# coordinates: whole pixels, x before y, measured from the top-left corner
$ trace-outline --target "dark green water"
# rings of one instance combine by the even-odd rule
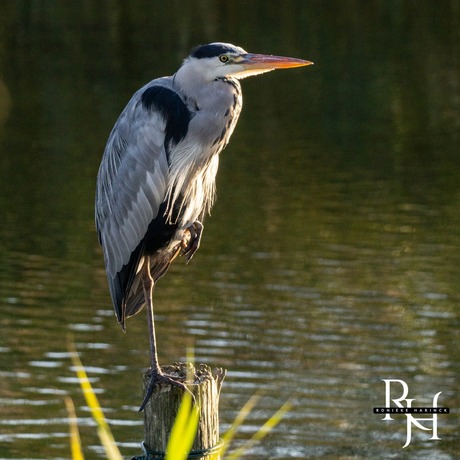
[[[206,225],[202,247],[189,266],[177,261],[155,292],[157,327],[161,363],[185,359],[186,347],[193,344],[198,361],[229,369],[221,398],[221,425],[224,432],[248,398],[262,389],[262,399],[237,437],[242,442],[288,399],[294,407],[280,425],[246,459],[329,458],[411,458],[456,459],[459,451],[460,197],[460,3],[456,1],[427,2],[341,1],[229,2],[207,1],[174,2],[122,1],[18,1],[0,4],[0,459],[64,459],[70,457],[65,394],[74,398],[86,458],[105,458],[67,353],[67,340],[72,334],[124,456],[140,454],[142,418],[139,414],[141,372],[149,362],[145,314],[128,321],[128,334],[122,334],[113,314],[93,222],[95,176],[108,133],[131,93],[152,78],[173,73],[193,45],[219,40],[233,42],[251,51],[295,56],[315,61],[315,67],[277,72],[243,81],[244,110],[232,141],[223,154],[218,179],[218,201]],[[404,414],[384,423],[371,409],[385,404],[384,379],[404,379],[416,406],[430,406],[434,395],[442,390],[439,405],[450,407],[452,414],[438,417],[438,441],[415,427],[410,447],[402,449],[407,434]]]

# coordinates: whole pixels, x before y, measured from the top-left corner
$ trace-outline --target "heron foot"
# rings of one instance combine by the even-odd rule
[[[143,411],[146,405],[150,399],[156,386],[163,385],[168,385],[176,387],[188,392],[192,397],[194,403],[196,402],[194,394],[191,392],[185,384],[165,374],[159,369],[158,370],[152,371],[150,375],[150,379],[144,399],[139,409],[139,412]]]
[[[183,236],[181,243],[182,253],[186,258],[188,263],[191,259],[196,251],[199,247],[202,233],[204,227],[202,223],[198,221],[196,221],[186,229]]]

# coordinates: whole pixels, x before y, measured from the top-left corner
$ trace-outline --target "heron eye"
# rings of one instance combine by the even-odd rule
[[[223,63],[225,63],[229,61],[229,56],[224,54],[220,56],[219,55],[219,60]]]

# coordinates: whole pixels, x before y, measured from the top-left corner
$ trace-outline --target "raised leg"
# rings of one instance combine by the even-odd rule
[[[202,233],[204,228],[203,224],[199,221],[196,221],[191,225],[184,231],[184,235],[181,242],[182,251],[182,255],[185,255],[188,263],[191,259],[196,251],[199,247]]]
[[[146,257],[146,262],[144,263],[142,279],[147,312],[151,358],[150,379],[144,399],[140,407],[139,411],[143,410],[153,393],[155,386],[162,384],[167,384],[178,387],[190,393],[190,390],[181,382],[177,381],[163,373],[160,367],[157,354],[153,307],[153,295],[154,281],[151,276],[150,271],[150,262],[148,257]]]

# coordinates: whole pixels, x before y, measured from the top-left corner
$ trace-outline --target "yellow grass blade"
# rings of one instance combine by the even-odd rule
[[[71,448],[72,460],[84,460],[83,453],[81,447],[81,442],[77,423],[77,419],[74,405],[72,399],[67,395],[64,400],[69,418],[69,422],[70,440]]]
[[[256,393],[248,400],[238,413],[232,425],[225,434],[222,439],[223,446],[219,452],[219,458],[223,458],[225,453],[228,449],[229,445],[233,438],[236,431],[244,422],[247,416],[249,415],[253,408],[260,398],[260,394]]]
[[[93,418],[96,422],[98,427],[98,434],[107,456],[108,460],[123,460],[120,452],[116,444],[108,424],[87,376],[86,372],[83,366],[73,343],[69,342],[68,346],[72,361],[83,392],[83,394],[90,409]]]
[[[197,432],[200,413],[199,408],[195,405],[192,406],[192,397],[190,393],[185,392],[182,398],[181,404],[173,426],[166,450],[165,460],[186,460],[191,449]]]
[[[284,416],[290,409],[293,405],[289,402],[286,402],[266,423],[242,446],[230,454],[225,460],[236,460],[240,458],[258,442],[264,438],[281,420]]]

